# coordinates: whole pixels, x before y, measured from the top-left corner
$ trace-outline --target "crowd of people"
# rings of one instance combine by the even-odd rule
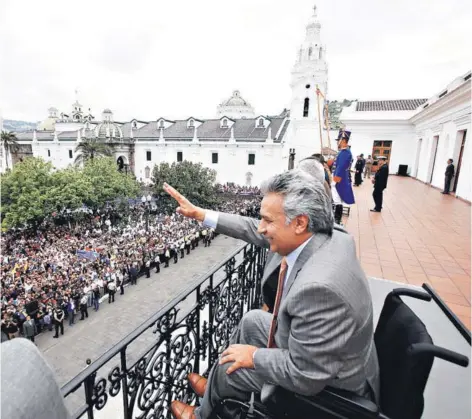
[[[0,274],[2,291],[1,310],[1,322],[2,340],[22,335],[34,341],[34,336],[44,330],[55,330],[55,339],[64,333],[64,322],[73,327],[80,313],[79,321],[88,318],[88,308],[98,311],[104,296],[108,294],[108,303],[113,303],[117,292],[124,294],[124,284],[137,285],[139,275],[150,277],[151,269],[159,274],[161,267],[167,268],[171,262],[175,263],[196,248],[210,246],[214,235],[214,229],[205,228],[202,224],[174,213],[169,215],[159,213],[149,214],[144,204],[130,207],[127,216],[116,217],[109,209],[95,212],[74,227],[67,225],[58,226],[50,221],[37,230],[22,230],[10,231],[3,235],[1,247],[2,253],[2,262]],[[260,199],[257,195],[243,200],[227,201],[219,205],[216,210],[257,217],[259,212]]]
[[[256,186],[250,187],[252,186],[245,186],[237,185],[233,183],[227,183],[225,184],[219,184],[215,185],[218,192],[223,193],[229,193],[237,195],[260,195],[260,189]]]

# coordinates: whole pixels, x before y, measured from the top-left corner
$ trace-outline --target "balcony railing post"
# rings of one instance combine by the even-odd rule
[[[121,365],[121,375],[122,385],[123,407],[123,418],[127,419],[131,418],[128,407],[128,391],[127,376],[127,372],[126,351],[127,347],[125,347],[120,351]]]
[[[92,419],[94,418],[94,414],[93,409],[94,408],[93,399],[95,380],[97,372],[95,372],[97,371],[93,372],[85,379],[84,383],[85,395],[85,399],[87,407],[87,411],[88,419]]]
[[[209,291],[210,295],[209,308],[208,333],[209,337],[208,338],[208,353],[209,365],[212,365],[215,361],[213,346],[213,330],[214,316],[214,312],[213,308],[216,300],[216,295],[214,295],[214,277],[212,273],[209,278]]]
[[[200,367],[201,335],[200,326],[201,328],[200,319],[200,314],[201,308],[200,310],[201,296],[201,287],[199,284],[196,291],[196,304],[197,308],[196,313],[196,354],[194,367],[194,371],[200,373]]]

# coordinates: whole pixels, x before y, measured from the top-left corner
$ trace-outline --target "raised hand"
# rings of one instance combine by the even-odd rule
[[[176,200],[179,206],[176,210],[176,212],[190,218],[193,218],[199,221],[203,221],[205,217],[205,210],[202,209],[194,205],[174,188],[166,183],[164,183],[163,188],[165,192],[166,192]]]

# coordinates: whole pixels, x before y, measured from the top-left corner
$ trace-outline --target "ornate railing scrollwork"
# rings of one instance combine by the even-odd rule
[[[133,418],[146,419],[168,418],[171,401],[175,399],[194,402],[197,397],[189,390],[187,376],[192,370],[207,377],[211,367],[228,343],[231,335],[246,311],[262,306],[261,279],[267,251],[252,245],[245,245],[191,287],[183,292],[64,386],[62,392],[68,402],[68,396],[83,389],[85,404],[74,407],[72,417],[78,418],[87,414],[89,418],[94,418],[94,410],[114,409],[112,417],[128,419]],[[118,400],[111,407],[110,400]],[[103,377],[97,378],[99,372]]]

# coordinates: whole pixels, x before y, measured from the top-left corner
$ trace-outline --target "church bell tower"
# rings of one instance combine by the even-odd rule
[[[320,96],[320,121],[318,117],[317,97],[316,90],[318,86],[323,95],[327,97],[328,73],[328,67],[326,61],[326,47],[321,42],[321,25],[317,13],[317,7],[314,6],[312,16],[307,24],[305,38],[298,51],[296,60],[291,73],[291,82],[292,96],[290,109],[291,133],[288,146],[295,149],[296,157],[296,162],[315,153],[321,152],[320,135],[320,125],[324,126],[323,108],[324,104],[324,98]]]

